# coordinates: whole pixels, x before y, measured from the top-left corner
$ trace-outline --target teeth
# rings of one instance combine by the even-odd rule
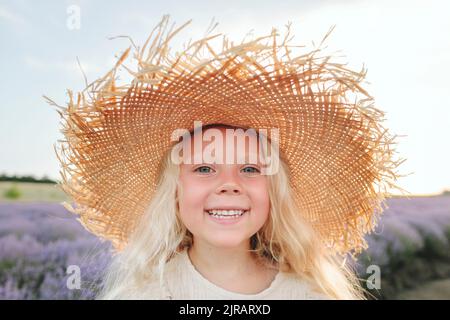
[[[246,211],[242,210],[211,210],[207,212],[209,213],[209,214],[219,218],[230,217],[235,217],[240,216]]]

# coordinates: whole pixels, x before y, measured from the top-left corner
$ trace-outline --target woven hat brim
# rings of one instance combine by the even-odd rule
[[[135,78],[130,85],[117,86],[115,82],[116,69],[126,60],[131,48],[124,53],[113,70],[89,86],[75,98],[70,92],[71,101],[61,112],[66,140],[61,144],[58,156],[62,165],[62,187],[74,201],[75,206],[66,204],[69,210],[78,214],[81,222],[89,231],[112,242],[118,251],[124,248],[137,220],[141,217],[153,196],[161,169],[160,165],[163,155],[174,145],[170,138],[174,130],[181,128],[192,130],[194,121],[201,121],[203,125],[221,123],[247,128],[280,128],[280,152],[290,168],[294,196],[302,214],[310,221],[327,244],[342,254],[351,250],[358,252],[367,247],[363,236],[373,230],[383,209],[383,201],[389,195],[388,188],[402,190],[395,182],[400,175],[394,171],[403,161],[394,159],[394,138],[382,125],[384,113],[373,106],[375,100],[360,86],[366,71],[355,72],[331,60],[331,56],[319,57],[320,48],[294,58],[282,52],[288,52],[288,36],[278,45],[276,29],[268,36],[234,46],[224,38],[222,53],[215,52],[209,44],[214,37],[203,38],[173,58],[168,49],[168,42],[179,29],[162,37],[168,21],[166,16],[155,30],[159,30],[147,50],[135,48],[134,55],[138,63],[138,71],[130,71]],[[349,93],[359,97],[353,102],[349,102]],[[269,39],[271,43],[263,45],[263,39]],[[201,54],[203,48],[208,54]]]

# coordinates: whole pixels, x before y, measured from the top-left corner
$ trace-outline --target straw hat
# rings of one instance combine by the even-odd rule
[[[354,72],[331,60],[332,56],[320,56],[322,45],[332,30],[327,33],[319,47],[304,54],[293,56],[294,46],[289,45],[290,23],[282,42],[274,28],[270,35],[235,45],[224,37],[221,50],[214,50],[213,42],[219,35],[209,36],[186,45],[183,51],[172,55],[169,46],[172,37],[190,22],[173,31],[173,27],[167,32],[168,16],[164,16],[141,49],[133,44],[119,58],[115,67],[75,96],[69,91],[70,100],[66,107],[59,106],[65,138],[55,150],[61,163],[61,187],[73,200],[74,204],[63,203],[70,211],[79,215],[79,220],[86,229],[103,239],[110,240],[118,252],[124,248],[137,220],[144,212],[156,188],[161,157],[175,143],[169,139],[173,131],[179,128],[193,129],[194,120],[204,124],[221,123],[246,128],[279,128],[279,152],[290,168],[292,189],[301,212],[313,225],[328,245],[340,253],[358,252],[367,247],[363,236],[375,227],[389,188],[401,189],[393,183],[399,175],[394,170],[402,161],[393,161],[394,139],[382,125],[383,112],[373,107],[373,99],[360,85],[367,71]],[[129,84],[116,85],[116,73],[122,65],[133,78]],[[137,70],[124,66],[131,49],[137,62]]]

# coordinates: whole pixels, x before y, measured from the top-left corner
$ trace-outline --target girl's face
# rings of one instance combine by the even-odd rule
[[[225,160],[228,152],[237,155],[238,151],[247,156],[255,151],[250,148],[247,137],[245,140],[245,151],[237,149],[239,145],[231,139],[227,140],[225,128],[209,128],[203,131],[204,136],[210,130],[220,130],[223,138],[223,162],[218,164],[204,159],[202,163],[192,161],[193,164],[180,163],[180,176],[179,183],[184,191],[180,194],[178,187],[180,217],[183,223],[194,236],[195,241],[203,241],[215,247],[229,248],[249,243],[249,239],[262,227],[268,218],[270,205],[268,191],[267,176],[260,174],[261,164],[259,157],[257,163],[250,163],[246,157],[246,162],[239,162],[235,159],[231,163]],[[191,155],[193,160],[197,151],[194,150],[194,140],[192,136],[191,143]],[[212,142],[202,142],[202,155],[206,146]],[[237,217],[231,217],[225,214],[233,214],[245,212]],[[212,212],[225,216],[216,217],[211,214],[212,210],[220,210]],[[236,130],[236,136],[240,139],[244,135]],[[221,210],[236,210],[234,211],[222,211]]]

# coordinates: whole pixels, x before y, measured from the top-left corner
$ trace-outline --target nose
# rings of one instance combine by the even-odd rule
[[[223,195],[221,194],[234,195],[240,195],[243,193],[243,189],[240,183],[239,179],[238,166],[232,165],[223,165],[218,176],[219,185],[216,190],[216,194]]]
[[[220,195],[221,194],[238,195],[242,194],[242,190],[240,186],[235,183],[226,183],[222,185],[217,189],[217,193]]]

